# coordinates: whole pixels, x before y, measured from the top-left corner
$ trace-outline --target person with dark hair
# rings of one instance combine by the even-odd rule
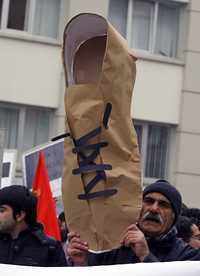
[[[192,208],[186,207],[188,208],[183,208],[181,214],[183,216],[185,216],[189,218],[192,218],[193,222],[199,227],[200,230],[200,209],[198,208]]]
[[[176,225],[177,231],[177,237],[181,238],[183,240],[187,243],[189,243],[190,240],[192,236],[192,230],[191,228],[193,224],[192,220],[185,216],[179,216],[179,218]]]
[[[176,225],[177,231],[177,236],[194,248],[200,248],[200,231],[197,225],[195,224],[193,219],[185,216],[180,216]]]
[[[53,239],[45,235],[43,231],[42,225],[38,224],[36,220],[36,216],[37,200],[36,196],[25,187],[18,185],[11,185],[13,186],[6,187],[0,190],[0,263],[18,265],[41,266],[67,266],[67,264],[63,250],[60,242]]]
[[[168,182],[164,180],[159,180],[154,183],[146,187],[143,192],[143,201],[141,213],[137,224],[133,224],[128,227],[122,235],[121,242],[121,247],[108,252],[96,254],[89,252],[89,246],[87,241],[82,241],[78,233],[74,233],[72,232],[68,234],[69,243],[67,252],[72,264],[75,265],[105,265],[122,264],[142,262],[162,262],[175,261],[196,260],[200,260],[200,251],[192,248],[176,236],[177,232],[175,225],[179,216],[181,211],[182,199],[178,190]]]

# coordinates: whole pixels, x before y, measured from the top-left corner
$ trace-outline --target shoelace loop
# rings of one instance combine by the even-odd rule
[[[73,149],[73,153],[78,155],[79,163],[79,167],[74,169],[73,169],[72,173],[75,175],[81,174],[82,177],[86,173],[96,172],[96,175],[85,185],[84,189],[84,193],[78,195],[79,200],[88,200],[101,197],[109,197],[117,193],[117,189],[109,189],[101,191],[91,192],[93,188],[97,185],[100,180],[106,180],[106,176],[105,171],[107,170],[111,170],[112,166],[109,164],[95,164],[95,160],[99,154],[102,147],[105,147],[109,144],[106,142],[102,142],[90,144],[90,140],[100,134],[102,129],[100,126],[85,135],[76,140],[74,139],[75,148]],[[110,114],[111,114],[112,106],[109,102],[106,106],[103,118],[103,125],[107,130],[108,126],[108,122]]]
[[[109,164],[96,164],[94,160],[96,159],[100,152],[100,148],[108,146],[108,142],[101,142],[97,143],[89,144],[90,140],[101,133],[102,128],[98,127],[85,135],[76,140],[73,139],[75,146],[72,151],[73,153],[78,155],[79,159],[78,164],[79,162],[79,167],[72,170],[73,175],[79,175],[84,176],[85,173],[97,172],[90,182],[85,185],[83,194],[79,194],[78,197],[81,200],[88,200],[101,197],[109,197],[117,193],[117,189],[110,189],[94,192],[90,191],[97,185],[100,180],[106,180],[106,175],[105,170],[111,170],[112,166]],[[112,104],[107,102],[102,122],[104,128],[108,130],[108,122],[112,109]],[[50,140],[52,141],[56,141],[63,138],[71,137],[70,133],[65,133],[55,137]],[[86,155],[86,153],[91,152]]]

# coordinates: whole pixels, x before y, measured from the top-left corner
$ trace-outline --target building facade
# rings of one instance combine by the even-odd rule
[[[182,193],[184,202],[189,206],[200,207],[199,193],[200,189],[200,128],[196,120],[200,114],[200,79],[197,71],[200,66],[200,38],[198,34],[198,27],[200,23],[200,0],[194,0],[63,0],[0,0],[0,73],[1,77],[0,86],[0,128],[6,129],[5,149],[17,149],[19,158],[16,173],[16,179],[21,182],[21,173],[20,154],[24,151],[42,143],[49,141],[52,137],[63,132],[65,116],[64,107],[64,75],[61,56],[62,46],[62,34],[67,21],[73,16],[81,12],[95,12],[108,18],[111,22],[126,39],[138,58],[137,63],[137,76],[133,96],[131,113],[138,136],[142,160],[144,184],[150,183],[156,179],[163,178],[167,179],[175,185]]]

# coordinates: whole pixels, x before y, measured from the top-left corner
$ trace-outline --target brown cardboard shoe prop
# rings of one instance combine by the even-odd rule
[[[135,57],[129,52],[126,42],[112,26],[101,16],[94,14],[80,14],[72,19],[67,25],[64,32],[63,56],[66,82],[65,106],[66,112],[66,127],[70,135],[65,141],[65,148],[64,171],[62,189],[64,206],[67,224],[70,230],[79,233],[82,240],[88,241],[90,250],[99,251],[109,250],[120,246],[120,238],[123,231],[131,224],[137,221],[141,206],[141,179],[140,160],[136,135],[130,115],[130,108],[132,92],[136,74]]]

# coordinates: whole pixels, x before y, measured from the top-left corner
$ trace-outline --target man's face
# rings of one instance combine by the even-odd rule
[[[15,227],[16,226],[16,222],[13,216],[13,212],[12,208],[8,205],[1,205],[0,208],[0,233],[11,233]]]
[[[170,203],[168,199],[163,195],[159,193],[155,192],[151,193],[149,193],[144,197],[143,201],[142,208],[139,220],[139,226],[145,235],[150,236],[159,236],[163,234],[168,232],[172,225],[174,220],[174,214]]]

